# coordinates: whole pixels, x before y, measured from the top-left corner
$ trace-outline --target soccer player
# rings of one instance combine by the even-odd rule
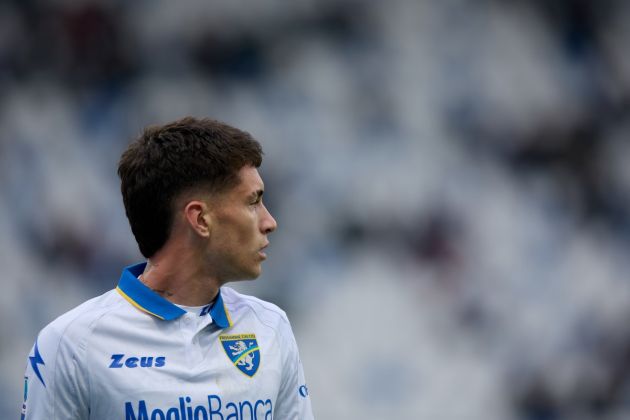
[[[312,419],[311,405],[295,340],[285,313],[275,305],[224,287],[226,282],[259,277],[269,236],[278,226],[262,201],[264,184],[257,170],[263,158],[260,144],[247,133],[215,120],[187,118],[148,129],[124,151],[118,167],[125,210],[140,251],[148,261],[125,268],[115,289],[86,302],[53,321],[40,332],[27,360],[22,420],[228,420]]]

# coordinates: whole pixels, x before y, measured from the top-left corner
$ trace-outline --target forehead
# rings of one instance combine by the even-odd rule
[[[238,175],[239,179],[239,183],[234,187],[233,191],[239,193],[243,193],[248,194],[260,190],[264,189],[264,184],[257,169],[252,166],[245,166],[239,170]]]

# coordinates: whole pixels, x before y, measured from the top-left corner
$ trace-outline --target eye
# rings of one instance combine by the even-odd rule
[[[248,202],[250,206],[254,206],[255,207],[262,203],[262,199],[263,195],[260,191],[255,194],[254,195],[253,193]]]

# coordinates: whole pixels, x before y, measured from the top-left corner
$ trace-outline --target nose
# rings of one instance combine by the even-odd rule
[[[263,204],[263,209],[264,209],[261,221],[261,229],[262,233],[267,234],[271,233],[277,229],[277,223],[276,221],[266,207]]]

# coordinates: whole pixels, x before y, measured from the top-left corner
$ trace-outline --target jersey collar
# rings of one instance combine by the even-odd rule
[[[134,306],[144,312],[163,320],[175,320],[187,312],[165,299],[142,283],[137,277],[144,272],[146,266],[146,262],[126,267],[123,271],[116,289],[121,296]],[[214,322],[221,328],[228,328],[232,323],[228,311],[223,302],[221,289],[209,312]]]

